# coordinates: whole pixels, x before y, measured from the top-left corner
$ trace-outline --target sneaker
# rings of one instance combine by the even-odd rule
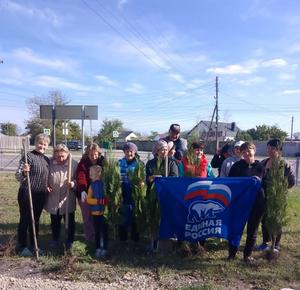
[[[257,246],[256,246],[255,250],[256,248],[256,251],[265,251],[270,249],[269,245],[267,243],[263,243],[261,244]]]
[[[230,253],[227,258],[228,262],[230,260],[234,260],[236,257],[236,253]]]
[[[32,257],[33,255],[33,253],[26,247],[24,248],[23,248],[21,252],[18,254],[22,257]]]
[[[107,250],[103,249],[102,248],[101,254],[101,258],[106,258],[107,256]]]
[[[254,263],[255,261],[255,259],[253,257],[249,256],[244,256],[243,260],[245,264],[250,265]]]
[[[275,245],[275,249],[279,252],[281,249],[280,245]]]
[[[102,254],[102,249],[98,248],[97,248],[94,256],[96,259],[100,259]]]

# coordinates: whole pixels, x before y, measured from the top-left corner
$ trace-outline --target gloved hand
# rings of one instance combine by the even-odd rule
[[[87,198],[87,194],[86,191],[82,191],[81,194],[81,201],[84,202],[85,202]]]

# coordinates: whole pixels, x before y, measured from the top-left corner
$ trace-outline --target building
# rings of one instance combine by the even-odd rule
[[[187,133],[187,137],[193,136],[194,135],[198,137],[199,139],[207,141],[215,141],[216,139],[216,124],[215,122],[205,121],[201,121],[196,125]],[[230,123],[218,122],[218,141],[230,141],[235,139],[237,133],[240,129],[237,127],[235,122]]]
[[[138,139],[138,135],[137,135],[132,131],[120,131],[117,140],[119,142],[127,142],[129,141]]]

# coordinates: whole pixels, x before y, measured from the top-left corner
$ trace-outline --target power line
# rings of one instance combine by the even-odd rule
[[[124,40],[141,54],[150,62],[161,69],[165,71],[169,71],[168,70],[155,61],[146,54],[130,40],[122,33],[111,24],[97,11],[89,5],[87,4],[85,0],[82,0],[82,1],[85,5],[87,7],[99,18],[108,26],[114,31]]]
[[[176,70],[182,74],[186,74],[182,72],[177,67],[163,51],[155,47],[156,45],[151,39],[146,37],[141,33],[139,31],[127,18],[125,14],[119,13],[119,14],[123,20],[127,25],[128,26],[130,31],[139,39],[147,45],[158,57],[162,59],[172,67]],[[97,0],[98,5],[104,10],[108,11],[112,17],[117,18],[117,16],[113,13],[111,9],[110,10],[103,5],[100,1],[101,0]]]

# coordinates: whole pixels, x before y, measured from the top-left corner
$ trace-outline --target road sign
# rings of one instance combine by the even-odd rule
[[[119,132],[117,131],[113,131],[113,138],[118,138],[119,136]]]
[[[44,134],[50,136],[51,132],[50,129],[44,128],[43,131]]]

